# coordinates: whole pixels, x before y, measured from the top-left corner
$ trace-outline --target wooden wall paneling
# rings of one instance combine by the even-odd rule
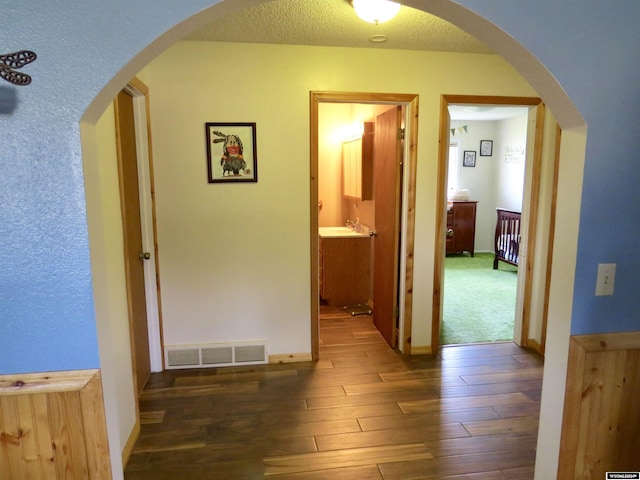
[[[22,447],[20,441],[20,431],[17,401],[15,398],[7,398],[0,401],[0,420],[2,428],[1,435],[3,450],[3,456],[2,469],[0,473],[3,476],[9,475],[10,478],[26,478],[26,462],[23,461]]]
[[[111,472],[100,374],[98,370],[7,375],[0,376],[0,477],[4,480],[56,479],[100,480],[111,478]]]
[[[615,453],[615,464],[620,465],[623,470],[628,470],[632,471],[638,469],[638,452],[640,452],[640,411],[638,398],[640,400],[640,376],[640,349],[636,349],[628,352],[625,374],[625,393],[621,399],[620,410],[620,416],[622,420],[620,426],[620,443]],[[629,379],[636,379],[636,382],[629,382]]]
[[[569,363],[562,432],[558,478],[604,478],[606,471],[638,471],[637,454],[640,449],[640,413],[638,407],[638,400],[640,393],[640,332],[576,336],[570,340]]]
[[[84,432],[84,443],[87,454],[87,464],[90,472],[93,472],[91,478],[111,478],[111,471],[109,457],[109,448],[106,429],[106,417],[104,405],[101,378],[99,374],[94,376],[80,393],[82,407],[81,412],[84,425],[91,428],[86,428]]]
[[[55,478],[55,466],[53,460],[54,456],[53,443],[50,441],[51,437],[50,426],[48,421],[47,402],[47,395],[43,394],[30,395],[33,411],[34,429],[37,425],[37,441],[38,463],[40,470],[44,473],[43,478]]]
[[[48,410],[49,424],[51,428],[51,439],[55,449],[54,455],[57,479],[72,479],[89,478],[87,467],[86,456],[83,445],[84,430],[81,417],[77,414],[81,412],[81,407],[77,392],[61,392],[48,394]]]

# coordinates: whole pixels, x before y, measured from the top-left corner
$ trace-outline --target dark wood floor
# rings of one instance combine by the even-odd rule
[[[296,480],[523,479],[533,479],[543,359],[509,343],[447,347],[437,356],[404,356],[390,349],[372,324],[369,316],[352,317],[335,310],[323,310],[320,338],[320,362],[176,371],[153,374],[140,399],[142,430],[125,472],[125,480],[170,480],[251,479]]]

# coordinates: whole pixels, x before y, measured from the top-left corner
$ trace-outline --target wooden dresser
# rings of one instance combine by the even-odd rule
[[[469,252],[472,257],[474,256],[476,212],[477,201],[452,201],[447,211],[446,246],[446,254]]]

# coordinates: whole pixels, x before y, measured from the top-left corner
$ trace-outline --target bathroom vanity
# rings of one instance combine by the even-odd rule
[[[356,232],[347,227],[320,227],[319,232],[319,274],[320,296],[330,306],[346,306],[366,303],[370,297],[370,248],[371,240],[367,233]]]

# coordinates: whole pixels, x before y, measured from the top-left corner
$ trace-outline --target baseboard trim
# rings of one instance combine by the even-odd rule
[[[544,356],[544,352],[541,345],[537,340],[530,338],[527,341],[527,347]]]
[[[268,364],[282,363],[286,363],[305,362],[312,361],[312,357],[311,353],[295,353],[291,354],[278,354],[268,355]]]
[[[132,453],[133,449],[141,431],[141,427],[140,420],[136,418],[136,421],[134,425],[126,442],[122,451],[122,463],[125,468]]]
[[[432,350],[431,346],[411,346],[410,349],[409,355],[430,355],[432,354]]]

